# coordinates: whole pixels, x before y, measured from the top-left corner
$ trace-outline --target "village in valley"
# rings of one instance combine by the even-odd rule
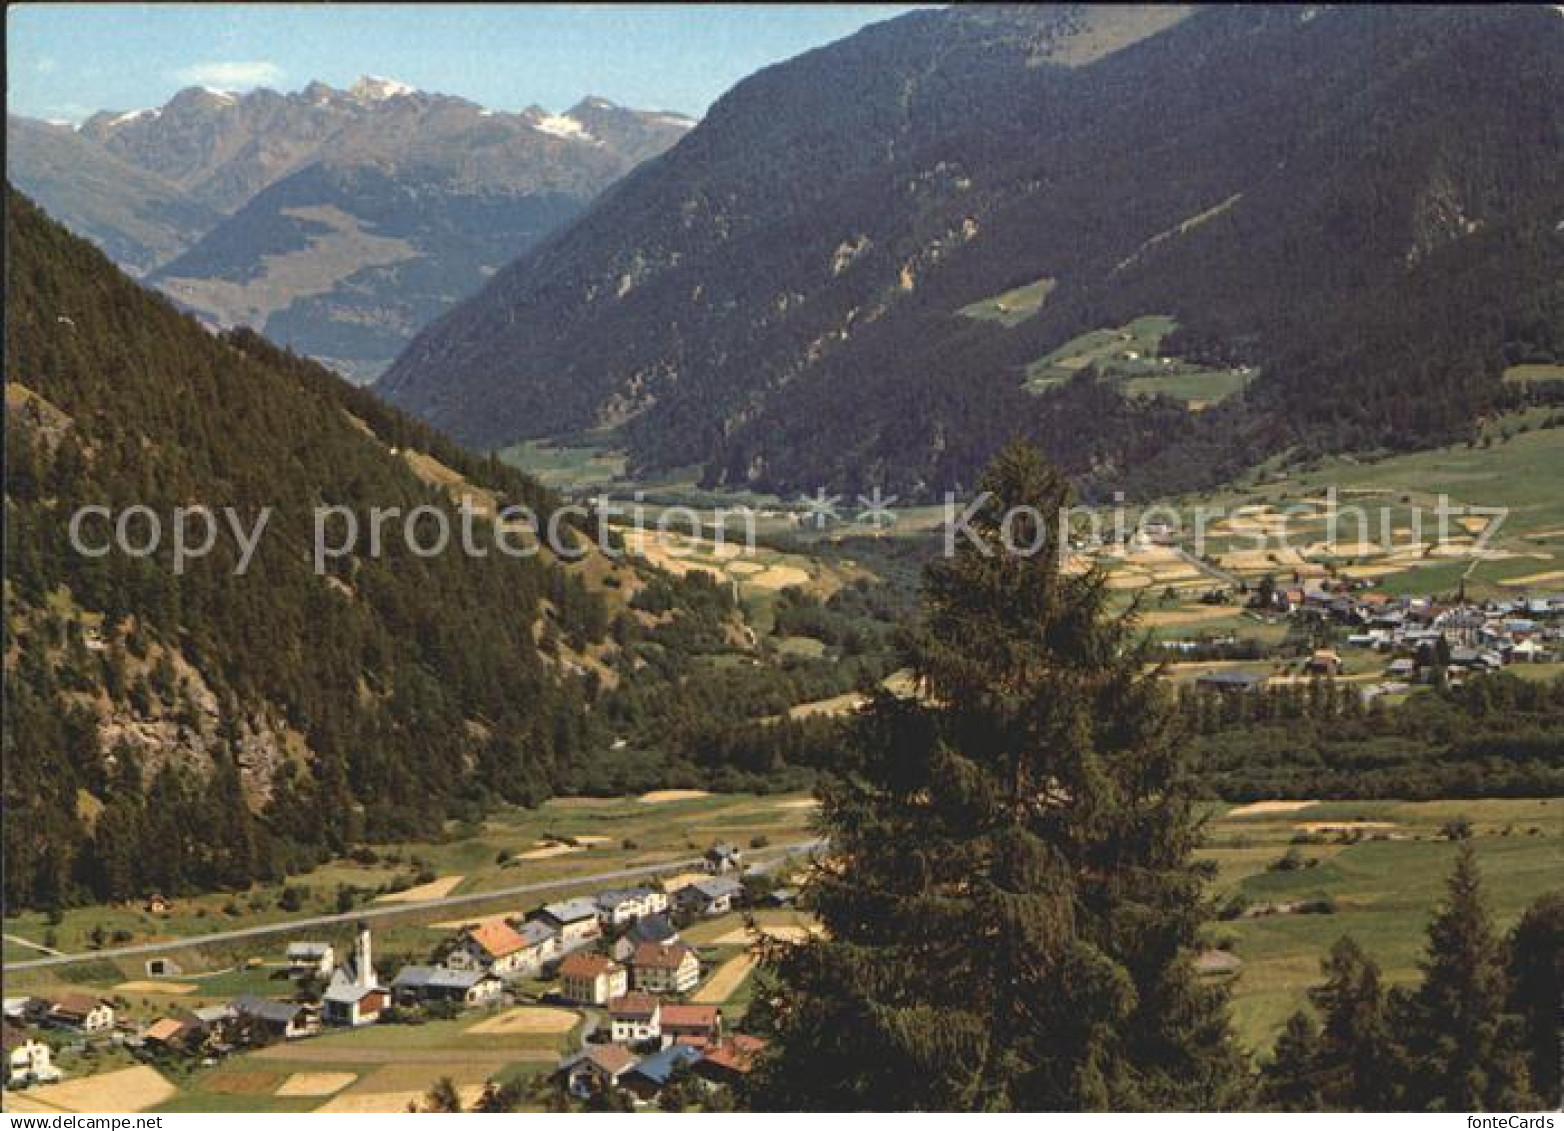
[[[1564,649],[1564,595],[1531,596],[1473,602],[1425,596],[1397,596],[1368,590],[1367,583],[1341,582],[1279,588],[1268,582],[1248,596],[1248,607],[1260,622],[1281,617],[1319,646],[1308,649],[1300,661],[1278,675],[1253,667],[1218,667],[1194,675],[1196,688],[1215,692],[1256,691],[1288,678],[1337,678],[1349,676],[1349,659],[1359,674],[1355,682],[1365,703],[1381,695],[1403,695],[1418,685],[1449,686],[1514,665],[1551,664]],[[1237,641],[1230,637],[1222,641],[1164,640],[1160,647],[1178,657],[1217,653]],[[1210,594],[1213,602],[1229,599],[1220,589]]]
[[[639,886],[606,889],[547,902],[529,910],[482,915],[448,929],[424,961],[392,964],[376,959],[375,932],[366,921],[355,925],[349,947],[307,935],[286,938],[277,962],[253,956],[250,967],[271,966],[286,989],[184,1008],[116,1010],[114,998],[80,992],[6,998],[4,1028],[8,1109],[45,1111],[74,1110],[67,1075],[53,1060],[54,1049],[90,1057],[100,1049],[139,1065],[76,1081],[82,1085],[121,1080],[132,1089],[184,1072],[210,1070],[235,1057],[281,1051],[291,1062],[339,1064],[340,1044],[318,1053],[286,1051],[299,1043],[372,1027],[417,1030],[455,1023],[479,1038],[524,1035],[561,1054],[532,1074],[531,1102],[619,1106],[653,1104],[674,1085],[707,1102],[746,1077],[765,1040],[744,1032],[732,1000],[755,966],[754,946],[762,936],[796,940],[814,927],[764,922],[768,909],[795,916],[791,872],[802,860],[786,854],[748,863],[740,846],[717,841],[704,854],[702,867]],[[327,1100],[324,1110],[419,1110],[420,1096],[397,1091],[329,1098],[355,1080],[354,1072],[295,1072],[284,1079],[275,1096]],[[186,974],[172,958],[146,959],[146,977],[132,988],[178,991]],[[464,1101],[480,1109],[497,1084],[464,1076],[455,1050],[448,1054]],[[719,961],[704,961],[712,943],[726,946]]]

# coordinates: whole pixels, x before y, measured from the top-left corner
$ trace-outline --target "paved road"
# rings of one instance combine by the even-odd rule
[[[698,867],[705,861],[699,857],[470,893],[418,902],[366,908],[348,912],[303,918],[157,942],[114,947],[74,954],[57,953],[49,957],[6,963],[6,970],[38,969],[94,960],[162,954],[193,947],[252,939],[322,927],[473,904],[567,888],[580,888],[668,871]],[[767,859],[820,848],[824,840],[815,839],[781,846],[767,854]]]
[[[6,934],[2,936],[5,941],[49,955],[59,955],[60,951],[12,934]]]
[[[1197,557],[1181,547],[1174,546],[1174,551],[1181,559],[1207,576],[1231,586],[1236,590],[1242,585],[1242,580],[1235,575]]]

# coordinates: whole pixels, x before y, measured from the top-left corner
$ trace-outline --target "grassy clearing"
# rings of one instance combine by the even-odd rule
[[[1063,382],[1090,367],[1103,377],[1115,381],[1128,396],[1163,396],[1182,402],[1194,411],[1221,401],[1244,388],[1257,375],[1250,368],[1208,369],[1163,352],[1162,339],[1177,326],[1175,320],[1165,315],[1145,315],[1121,327],[1093,330],[1079,336],[1027,367],[1026,387],[1037,392]]]
[[[995,321],[1008,328],[1017,325],[1036,314],[1042,307],[1057,283],[1056,279],[1045,277],[1036,281],[962,307],[957,313],[963,316],[984,321]]]
[[[1219,402],[1245,388],[1254,377],[1254,373],[1230,369],[1175,368],[1166,374],[1157,374],[1132,378],[1124,382],[1123,387],[1131,396],[1148,396],[1159,395],[1184,402],[1192,408],[1202,408]]]
[[[500,459],[529,473],[550,488],[569,491],[584,490],[622,480],[626,470],[626,460],[623,452],[606,446],[553,444],[545,441],[527,441],[499,451]]]
[[[1508,927],[1535,897],[1564,885],[1564,799],[1430,802],[1340,802],[1319,804],[1298,812],[1216,819],[1209,827],[1211,847],[1202,854],[1220,869],[1213,893],[1220,902],[1239,894],[1255,903],[1329,898],[1336,904],[1335,914],[1288,914],[1212,923],[1208,937],[1225,942],[1245,963],[1234,984],[1234,1016],[1241,1038],[1252,1049],[1267,1050],[1289,1014],[1305,1005],[1307,988],[1319,981],[1319,961],[1333,941],[1351,933],[1380,964],[1392,983],[1415,982],[1428,920],[1439,899],[1457,847],[1440,836],[1443,823],[1459,815],[1471,820],[1489,902],[1502,929]],[[1297,846],[1316,865],[1291,871],[1270,871],[1306,824],[1370,822],[1392,825],[1365,835],[1395,838]]]
[[[1089,331],[1080,335],[1029,365],[1027,375],[1029,388],[1041,381],[1067,379],[1094,364],[1100,368],[1114,363],[1133,364],[1154,356],[1159,348],[1162,338],[1176,326],[1175,320],[1166,315],[1147,315],[1136,319],[1122,327]]]
[[[1564,364],[1533,363],[1512,366],[1506,369],[1503,375],[1503,381],[1517,383],[1564,380]]]
[[[1225,490],[1165,501],[1180,522],[1174,536],[1191,552],[1203,552],[1207,563],[1253,583],[1269,572],[1284,586],[1330,574],[1366,580],[1386,594],[1453,594],[1463,585],[1472,599],[1564,590],[1564,495],[1556,487],[1564,478],[1564,429],[1543,427],[1549,414],[1530,410],[1493,419],[1476,442],[1376,459],[1342,457],[1319,461],[1304,469],[1271,467]],[[1177,575],[1178,563],[1157,557],[1167,551],[1152,545],[1091,555],[1110,575],[1110,589],[1146,596],[1147,625],[1161,638],[1219,634],[1218,629],[1263,639],[1265,632],[1238,620],[1195,623],[1208,616],[1198,598],[1217,581]],[[1112,529],[1115,515],[1104,512],[1100,528]],[[1131,530],[1139,517],[1131,513],[1120,520]],[[1176,590],[1171,600],[1162,599],[1168,587]]]

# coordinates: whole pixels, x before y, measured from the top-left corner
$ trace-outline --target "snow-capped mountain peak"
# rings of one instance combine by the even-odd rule
[[[348,93],[362,101],[379,101],[418,93],[417,88],[394,79],[370,75],[363,75],[353,84]]]

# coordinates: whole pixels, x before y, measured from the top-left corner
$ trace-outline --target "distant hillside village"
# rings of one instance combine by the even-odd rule
[[[1248,595],[1247,610],[1258,619],[1286,618],[1294,640],[1311,642],[1285,676],[1332,678],[1345,675],[1350,667],[1363,671],[1354,654],[1366,653],[1383,659],[1381,678],[1360,680],[1359,691],[1365,702],[1382,695],[1408,692],[1416,685],[1453,686],[1515,664],[1552,663],[1564,654],[1564,594],[1528,596],[1482,602],[1450,601],[1428,596],[1396,596],[1370,591],[1364,582],[1326,581],[1282,588],[1266,582]],[[1198,690],[1222,693],[1263,691],[1278,678],[1273,672],[1225,666],[1197,674],[1194,683]],[[1231,637],[1220,640],[1162,640],[1160,647],[1185,659],[1263,659],[1233,655],[1241,642]],[[1211,604],[1231,601],[1228,591],[1214,590],[1205,597]]]
[[[743,854],[735,845],[715,844],[705,853],[705,873],[687,873],[655,885],[615,889],[549,903],[526,913],[489,915],[463,926],[434,948],[427,962],[405,964],[394,972],[375,965],[372,930],[360,922],[349,955],[324,940],[291,940],[282,954],[293,991],[288,997],[239,996],[224,1004],[175,1011],[140,1025],[117,1018],[112,1002],[85,995],[5,999],[6,1087],[17,1088],[59,1080],[50,1044],[111,1043],[154,1065],[175,1059],[208,1065],[247,1049],[310,1038],[327,1029],[419,1022],[533,1003],[581,1010],[580,1048],[560,1061],[552,1078],[560,1092],[579,1101],[614,1094],[635,1105],[652,1102],[678,1075],[714,1092],[745,1077],[765,1041],[734,1030],[719,1005],[688,1000],[709,976],[696,949],[681,939],[681,928],[752,905],[788,906],[794,894],[787,888],[742,882]],[[179,967],[167,958],[147,962],[148,977],[178,975]]]

